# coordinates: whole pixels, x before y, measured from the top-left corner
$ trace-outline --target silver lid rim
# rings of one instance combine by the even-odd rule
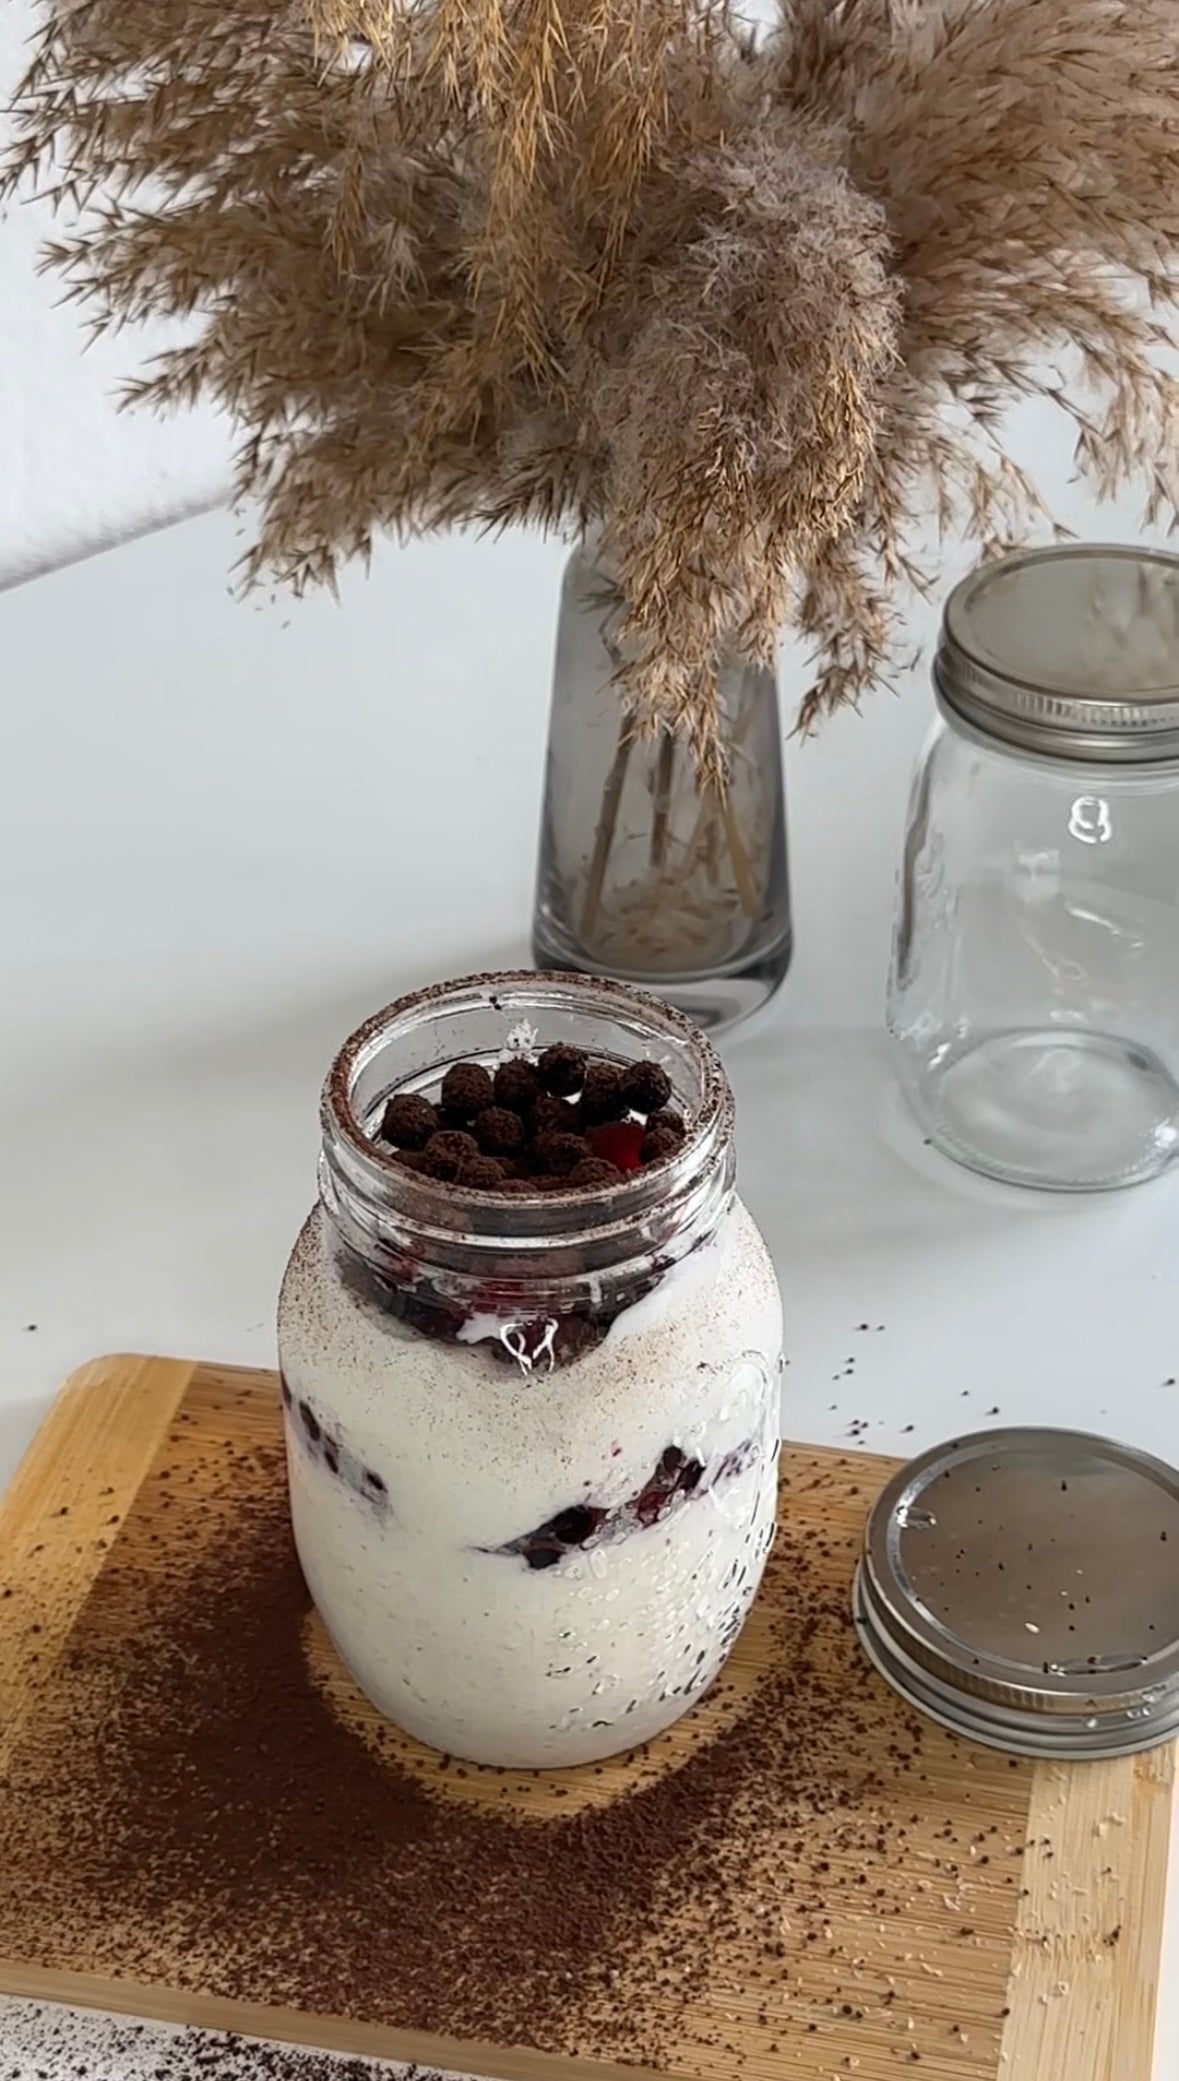
[[[959,581],[947,598],[933,671],[934,685],[944,709],[985,737],[1023,751],[1071,762],[1145,766],[1179,761],[1179,684],[1127,688],[1116,701],[1080,691],[1072,693],[1049,681],[1009,671],[994,656],[982,655],[972,646],[967,624],[971,604],[992,581],[1041,565],[1083,561],[1163,567],[1179,576],[1179,554],[1122,544],[1078,543],[1028,549],[980,567]]]
[[[853,1622],[861,1648],[878,1675],[908,1703],[947,1730],[990,1749],[1034,1759],[1071,1762],[1105,1760],[1147,1751],[1179,1733],[1179,1697],[1158,1701],[1169,1709],[1135,1716],[1065,1716],[991,1711],[982,1700],[952,1689],[907,1656],[887,1633],[881,1631],[866,1589],[863,1561],[856,1565],[852,1603]]]
[[[933,671],[935,691],[943,708],[981,736],[1022,751],[1077,764],[1114,764],[1131,768],[1179,763],[1179,731],[1173,705],[1163,714],[1144,706],[1133,711],[1135,722],[1123,711],[1117,727],[1102,733],[1099,719],[1109,704],[1088,703],[1087,727],[1050,722],[1047,711],[1056,698],[1024,690],[1016,681],[1002,681],[1005,691],[1010,689],[1010,705],[1003,708],[974,684],[969,662],[942,642],[936,654]],[[1079,699],[1069,705],[1081,709]]]
[[[1019,1426],[993,1429],[937,1445],[898,1469],[879,1494],[868,1517],[853,1592],[853,1616],[862,1647],[881,1675],[908,1701],[955,1731],[1013,1753],[1068,1759],[1135,1753],[1179,1733],[1179,1638],[1172,1595],[1156,1649],[1137,1627],[1115,1658],[1100,1633],[1077,1643],[1077,1658],[1041,1664],[988,1645],[986,1626],[977,1632],[969,1609],[927,1604],[921,1588],[926,1563],[913,1575],[914,1557],[933,1538],[933,1584],[943,1580],[936,1541],[947,1537],[938,1498],[944,1479],[969,1484],[976,1498],[997,1478],[998,1507],[1007,1518],[1003,1484],[1009,1476],[1045,1470],[1053,1488],[1065,1471],[1089,1474],[1095,1465],[1106,1479],[1145,1483],[1175,1537],[1179,1499],[1179,1469],[1116,1441],[1063,1428]],[[1005,1527],[984,1520],[978,1522],[986,1540]]]
[[[1010,1428],[992,1428],[932,1448],[898,1469],[875,1502],[865,1529],[864,1558],[877,1609],[888,1614],[886,1629],[893,1638],[899,1624],[912,1654],[936,1675],[948,1668],[943,1649],[944,1629],[926,1617],[920,1604],[890,1597],[887,1586],[890,1570],[887,1547],[890,1525],[907,1492],[917,1488],[925,1472],[941,1466],[951,1448],[957,1458],[983,1458],[1006,1446],[1013,1434]],[[1133,1663],[1133,1685],[1124,1682],[1130,1668],[1086,1670],[1084,1697],[1093,1710],[1114,1711],[1139,1702],[1143,1689],[1159,1683],[1179,1686],[1179,1648],[1170,1643],[1151,1661]],[[1018,1701],[1023,1696],[1041,1696],[1047,1701],[1059,1700],[1063,1712],[1078,1695],[1079,1671],[1036,1671],[1034,1683],[1012,1678],[1009,1664],[982,1654],[972,1659],[977,1673],[971,1681],[997,1699]],[[1115,1463],[1154,1475],[1160,1484],[1179,1491],[1179,1472],[1159,1459],[1099,1435],[1046,1426],[1018,1427],[1019,1442],[1030,1451],[1081,1441]],[[1049,1701],[1038,1711],[1041,1718],[1056,1708]]]

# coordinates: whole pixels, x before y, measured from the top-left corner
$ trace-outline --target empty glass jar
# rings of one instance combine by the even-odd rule
[[[1179,557],[1143,549],[1077,545],[1018,554],[977,571],[955,590],[947,604],[934,675],[940,712],[915,777],[902,862],[888,1020],[901,1082],[928,1136],[947,1154],[980,1172],[1020,1184],[1066,1190],[1108,1189],[1150,1178],[1172,1161],[1179,1135]]]
[[[574,552],[566,569],[558,630],[533,937],[538,967],[586,971],[645,986],[710,1030],[729,1026],[762,1006],[785,978],[792,948],[779,708],[775,674],[732,655],[721,663],[719,694],[722,739],[730,776],[726,791],[701,786],[690,747],[669,730],[653,738],[636,737],[618,693],[622,600],[592,542]]]

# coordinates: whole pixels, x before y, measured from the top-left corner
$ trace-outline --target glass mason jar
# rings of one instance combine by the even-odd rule
[[[622,616],[618,592],[592,543],[575,550],[566,568],[559,617],[534,920],[533,954],[540,966],[604,974],[646,986],[708,1028],[730,1026],[772,997],[786,975],[792,950],[779,709],[775,674],[733,656],[722,662],[719,691],[722,739],[729,775],[727,790],[700,786],[691,749],[669,730],[649,739],[635,737],[615,683],[624,658],[616,632]]]
[[[1149,1178],[1172,1161],[1179,1134],[1179,558],[1148,550],[1077,545],[1013,555],[966,578],[947,603],[934,675],[940,713],[916,774],[901,868],[888,1021],[900,1080],[927,1134],[946,1153],[978,1171],[1015,1183],[1064,1190],[1108,1189]]]
[[[735,1194],[731,1094],[717,1058],[690,1021],[605,981],[527,973],[467,979],[408,996],[374,1017],[342,1047],[324,1087],[319,1203],[299,1236],[283,1284],[278,1323],[293,1534],[311,1594],[341,1656],[368,1698],[416,1739],[468,1760],[517,1767],[572,1765],[636,1746],[662,1731],[704,1693],[724,1664],[753,1599],[775,1529],[781,1310],[774,1272],[757,1228]],[[453,1062],[496,1063],[558,1041],[619,1061],[656,1058],[666,1069],[688,1130],[676,1156],[601,1190],[537,1189],[507,1199],[409,1171],[374,1135],[392,1091],[433,1095]]]

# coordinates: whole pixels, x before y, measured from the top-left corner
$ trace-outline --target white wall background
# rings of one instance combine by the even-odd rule
[[[222,499],[230,479],[231,438],[228,427],[208,411],[163,423],[146,414],[119,412],[117,397],[120,381],[168,340],[164,329],[143,329],[88,345],[83,316],[73,304],[62,304],[60,280],[37,273],[38,248],[54,220],[35,199],[9,203],[0,224],[0,583],[10,582]],[[34,0],[5,0],[0,10],[0,109],[7,109],[26,62],[26,44],[35,20]]]

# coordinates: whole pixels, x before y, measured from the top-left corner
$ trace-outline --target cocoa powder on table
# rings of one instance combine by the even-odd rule
[[[40,2002],[0,1997],[0,2069],[5,2081],[477,2081],[477,2077],[441,2073],[436,2069],[321,2051],[224,2032],[146,2022]]]

